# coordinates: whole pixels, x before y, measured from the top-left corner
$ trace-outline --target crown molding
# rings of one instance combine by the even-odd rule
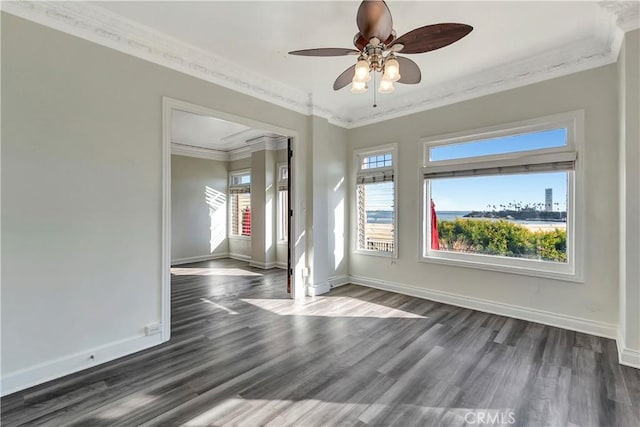
[[[350,118],[339,115],[333,110],[314,101],[313,95],[266,77],[213,54],[87,2],[1,1],[0,7],[3,11],[175,70],[306,115],[314,115],[327,119],[331,124],[350,129],[471,99],[606,65],[616,61],[625,33],[640,27],[639,1],[599,1],[595,38],[567,45],[500,66],[490,68],[458,80],[422,89],[411,94],[394,98],[384,106],[379,106],[375,114],[362,114],[362,109],[356,110]],[[243,147],[230,156],[246,156]]]
[[[594,39],[575,43],[529,57],[523,60],[486,69],[471,76],[424,89],[411,94],[395,98],[379,106],[376,113],[357,116],[349,123],[348,128],[355,128],[427,110],[484,96],[601,66],[615,62],[617,57],[599,40]]]
[[[96,43],[149,61],[251,96],[306,115],[310,115],[312,103],[310,94],[269,78],[201,49],[181,41],[149,27],[128,19],[87,2],[9,1],[2,1],[1,6],[3,11]]]
[[[199,158],[204,159],[220,161],[229,161],[230,156],[228,152],[186,145],[172,142],[171,145],[171,154],[176,155]]]
[[[615,20],[615,23],[618,28],[624,32],[631,31],[640,28],[640,2],[636,1],[600,1],[598,5],[612,15]]]
[[[264,151],[274,151],[286,148],[287,138],[282,136],[273,137],[271,136],[261,136],[256,138],[246,141],[250,148],[251,152]]]
[[[171,145],[171,155],[177,155],[219,161],[233,161],[251,157],[252,152],[265,151],[275,151],[287,148],[287,138],[280,136],[276,137],[268,136],[261,136],[256,138],[246,141],[247,145],[227,152],[208,148],[198,147],[172,142]]]
[[[246,140],[247,146],[236,149],[229,152],[229,160],[233,161],[251,157],[252,152],[265,151],[275,151],[287,148],[287,138],[282,136],[275,137],[271,136],[263,136],[247,141]]]
[[[243,147],[230,151],[229,154],[229,161],[234,161],[243,159],[248,158],[250,158],[252,153],[250,145],[245,147]]]

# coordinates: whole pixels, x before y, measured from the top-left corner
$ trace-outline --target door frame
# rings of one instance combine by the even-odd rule
[[[161,301],[161,325],[162,341],[169,341],[171,332],[171,276],[170,272],[171,264],[171,113],[173,109],[196,114],[205,115],[241,124],[252,128],[280,134],[292,139],[291,148],[294,154],[290,162],[290,170],[289,191],[291,195],[291,201],[290,208],[294,210],[294,214],[291,220],[291,227],[293,231],[288,237],[288,244],[291,249],[293,265],[288,265],[287,274],[291,271],[291,299],[303,299],[305,295],[303,272],[306,266],[306,245],[304,216],[300,213],[304,212],[304,189],[305,179],[302,168],[296,167],[302,151],[299,132],[276,125],[213,109],[185,101],[163,96],[162,101],[162,236],[161,265],[162,269],[161,278],[162,294]]]

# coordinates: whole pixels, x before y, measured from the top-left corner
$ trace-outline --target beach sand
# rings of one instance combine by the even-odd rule
[[[549,232],[553,231],[555,229],[566,230],[566,223],[562,222],[556,223],[542,223],[538,224],[534,223],[525,223],[519,224],[534,232],[540,231]]]

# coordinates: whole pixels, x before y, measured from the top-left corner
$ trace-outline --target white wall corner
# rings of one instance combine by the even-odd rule
[[[618,330],[618,334],[617,336],[616,343],[618,351],[619,363],[622,365],[629,366],[635,368],[640,369],[640,350],[631,349],[626,347],[624,338],[621,330]]]
[[[242,254],[230,253],[228,255],[229,258],[242,261],[246,261],[250,262],[251,261],[251,257],[247,255]]]
[[[471,309],[488,313],[495,314],[538,323],[607,338],[616,339],[617,325],[555,313],[487,300],[439,291],[426,288],[358,276],[350,276],[350,283],[422,298],[438,302]]]
[[[3,375],[0,388],[0,395],[4,396],[55,379],[123,357],[163,343],[162,334],[149,335],[136,336],[72,354],[25,369]]]
[[[341,275],[339,276],[334,276],[329,278],[328,280],[331,287],[332,288],[334,288],[345,285],[350,283],[350,277],[347,275]]]
[[[329,282],[323,282],[321,283],[317,283],[308,285],[307,288],[307,296],[313,297],[316,296],[327,293],[331,290],[331,286]]]

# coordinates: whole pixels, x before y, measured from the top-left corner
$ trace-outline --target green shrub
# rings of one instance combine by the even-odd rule
[[[438,230],[441,249],[495,255],[562,262],[567,262],[566,247],[566,231],[562,229],[555,229],[551,231],[532,231],[525,227],[513,222],[502,220],[497,221],[468,219],[438,220]]]

